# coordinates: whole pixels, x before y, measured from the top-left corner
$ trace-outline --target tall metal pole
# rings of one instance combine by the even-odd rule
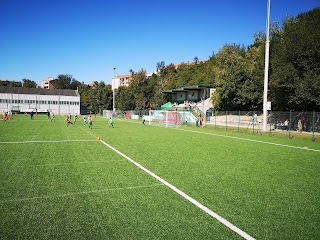
[[[268,79],[269,61],[269,44],[270,46],[269,35],[270,17],[270,0],[268,0],[267,13],[267,19],[266,36],[265,55],[265,65],[264,82],[264,86],[263,105],[263,131],[266,131],[267,129],[267,116],[268,112],[267,108],[268,100],[267,102],[268,92]]]
[[[114,66],[113,71],[114,69],[114,75],[112,79],[112,83],[113,93],[113,115],[115,112],[115,72],[116,68]]]

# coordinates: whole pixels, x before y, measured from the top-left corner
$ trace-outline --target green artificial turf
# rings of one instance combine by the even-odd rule
[[[56,116],[56,122],[47,121],[46,116],[39,115],[33,120],[20,115],[10,121],[0,123],[1,142],[0,147],[0,239],[241,239],[240,236],[163,184],[99,141],[98,137],[111,146],[187,194],[253,237],[259,239],[319,239],[320,215],[319,203],[320,195],[320,143],[293,139],[271,138],[263,135],[221,131],[211,128],[203,129],[187,126],[176,129],[151,126],[143,126],[141,122],[118,119],[114,119],[114,128],[108,128],[108,119],[100,117],[94,118],[93,129],[84,126],[80,115],[77,123],[67,127],[62,116]]]

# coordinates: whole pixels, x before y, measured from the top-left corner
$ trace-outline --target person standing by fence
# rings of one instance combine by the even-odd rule
[[[302,132],[302,122],[300,118],[298,121],[298,131],[301,132]]]

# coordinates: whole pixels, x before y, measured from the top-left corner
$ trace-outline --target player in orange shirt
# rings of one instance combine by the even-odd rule
[[[90,128],[92,129],[92,123],[93,121],[91,115],[88,117],[89,127]]]
[[[70,120],[68,116],[67,116],[65,120],[67,124],[67,128],[69,125],[69,124],[73,124]]]

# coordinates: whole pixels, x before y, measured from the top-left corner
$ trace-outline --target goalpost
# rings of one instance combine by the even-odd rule
[[[149,122],[149,125],[163,126],[166,127],[178,127],[184,124],[188,124],[190,121],[190,113],[188,112],[178,111],[158,110],[150,110],[149,112],[149,116],[144,116],[145,121]]]

